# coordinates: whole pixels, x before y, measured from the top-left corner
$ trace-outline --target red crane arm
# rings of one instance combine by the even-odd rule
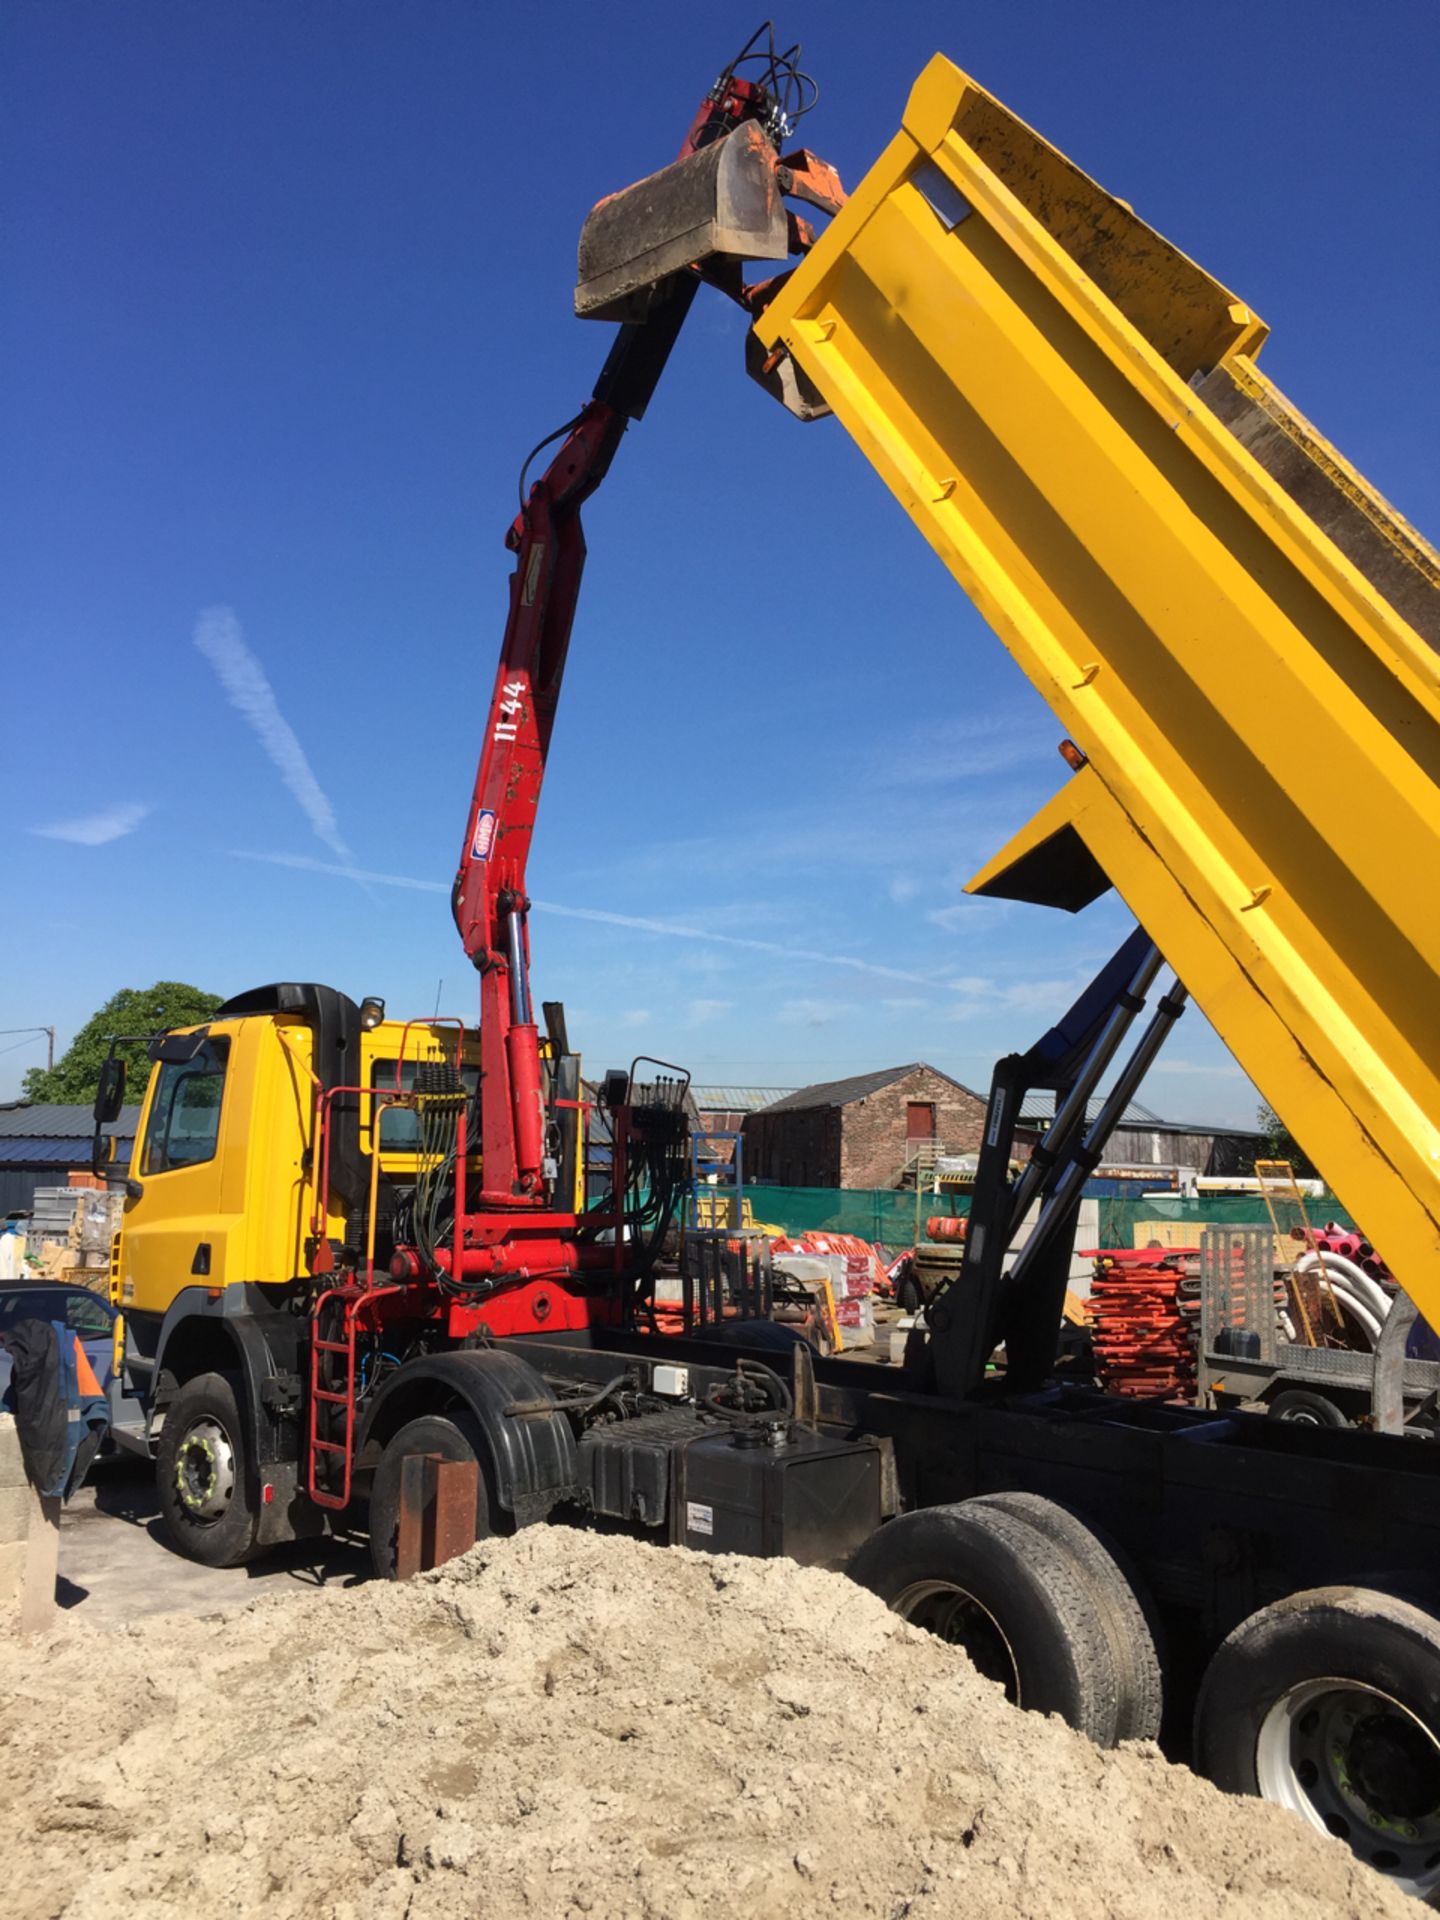
[[[510,607],[453,896],[454,915],[466,952],[481,972],[481,1139],[486,1189],[494,1199],[541,1200],[544,1132],[537,1030],[531,1017],[528,979],[527,862],[585,556],[579,507],[601,481],[628,421],[613,404],[592,398],[571,426],[559,451],[506,535],[517,562],[510,584]]]
[[[528,857],[586,552],[579,509],[604,477],[628,423],[642,417],[700,281],[694,271],[673,276],[641,322],[621,326],[592,398],[565,430],[560,450],[531,489],[505,539],[516,558],[507,624],[451,902],[465,951],[481,973],[480,1108],[484,1206],[544,1206],[545,1126],[537,1029],[531,1016],[526,879]],[[748,119],[774,120],[776,103],[762,85],[737,76],[732,62],[703,101],[681,148],[682,158]]]

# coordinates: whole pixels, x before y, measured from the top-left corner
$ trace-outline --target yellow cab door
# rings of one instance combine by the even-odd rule
[[[219,1028],[167,1035],[154,1068],[132,1161],[120,1246],[120,1305],[131,1315],[162,1315],[182,1287],[223,1287],[226,1277],[228,1236],[235,1223],[224,1211],[222,1185],[225,1172],[231,1111],[235,1104],[236,1034]]]

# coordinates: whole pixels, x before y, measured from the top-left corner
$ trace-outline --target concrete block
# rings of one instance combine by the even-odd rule
[[[24,1589],[27,1553],[27,1542],[24,1538],[0,1543],[0,1631],[13,1631],[17,1623],[21,1598]]]
[[[23,1635],[48,1631],[55,1622],[61,1501],[58,1496],[42,1496],[32,1493],[24,1579],[19,1608],[18,1631]]]
[[[20,1447],[17,1427],[13,1414],[0,1413],[0,1487],[26,1486],[28,1483]],[[0,1539],[6,1537],[0,1533]]]
[[[31,1491],[27,1483],[16,1485],[0,1485],[0,1543],[25,1540],[30,1522]]]

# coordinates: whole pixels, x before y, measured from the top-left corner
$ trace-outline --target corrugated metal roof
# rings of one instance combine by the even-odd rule
[[[850,1104],[920,1071],[930,1071],[965,1093],[973,1092],[951,1076],[922,1062],[916,1062],[826,1083],[818,1083],[798,1090],[773,1103],[766,1111],[793,1111]]]
[[[88,1166],[90,1157],[88,1140],[42,1138],[11,1136],[0,1139],[0,1165],[35,1165]],[[119,1136],[116,1151],[116,1161],[127,1160],[134,1136]]]
[[[59,1139],[90,1139],[95,1128],[90,1105],[21,1102],[0,1105],[0,1140],[16,1137]],[[141,1106],[136,1104],[123,1107],[116,1123],[119,1132],[133,1138],[138,1128]]]
[[[1133,1101],[1126,1107],[1118,1125],[1122,1128],[1176,1133],[1228,1135],[1260,1138],[1258,1131],[1231,1123],[1165,1119],[1138,1101]],[[1045,1124],[1054,1118],[1054,1095],[1051,1091],[1037,1090],[1027,1096],[1020,1109],[1019,1124]],[[1106,1097],[1102,1094],[1092,1097],[1087,1104],[1087,1120],[1093,1120],[1099,1113]]]
[[[795,1090],[789,1088],[742,1086],[692,1086],[690,1092],[699,1111],[753,1112],[769,1106],[789,1096]]]

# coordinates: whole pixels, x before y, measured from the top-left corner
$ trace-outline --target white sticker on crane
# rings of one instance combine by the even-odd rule
[[[713,1506],[687,1501],[687,1532],[709,1536],[713,1536],[714,1528]]]
[[[496,831],[497,817],[495,811],[490,809],[481,809],[477,815],[474,833],[472,838],[471,857],[477,860],[488,860],[493,850]]]

